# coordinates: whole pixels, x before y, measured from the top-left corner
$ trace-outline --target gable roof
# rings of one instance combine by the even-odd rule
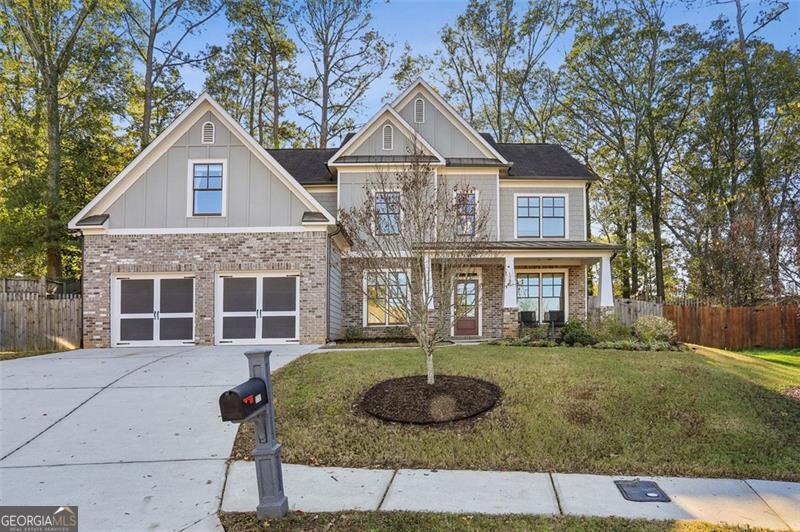
[[[310,210],[323,214],[330,224],[336,223],[333,216],[284,168],[226,111],[207,93],[203,93],[190,105],[119,173],[109,184],[69,221],[68,229],[80,229],[79,222],[91,214],[104,214],[91,212],[96,207],[101,206],[105,208],[123,193],[153,165],[164,151],[171,145],[167,140],[175,141],[189,129],[194,123],[190,118],[210,110],[219,120],[287,186]]]
[[[436,158],[436,163],[445,165],[445,158],[440,154],[402,118],[396,110],[391,106],[387,104],[382,107],[359,131],[345,142],[328,161],[328,165],[335,165],[339,163],[341,158],[347,156],[348,152],[360,145],[360,143],[375,131],[379,125],[379,120],[385,116],[395,125],[399,127],[409,139],[415,139],[428,154]],[[387,162],[404,162],[400,160],[394,161],[385,161]],[[348,161],[341,161],[343,163]]]
[[[482,151],[488,153],[505,165],[509,164],[507,159],[476,130],[436,91],[423,78],[419,78],[396,97],[392,104],[393,107],[400,108],[412,98],[418,89],[424,90],[434,103],[445,110],[445,114],[449,115],[453,123]]]
[[[327,166],[327,162],[339,148],[318,149],[308,148],[300,149],[270,149],[266,150],[302,185],[336,184],[336,179]]]

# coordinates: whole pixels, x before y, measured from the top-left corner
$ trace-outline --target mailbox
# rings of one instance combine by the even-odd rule
[[[266,383],[260,378],[255,377],[225,392],[220,396],[219,403],[222,421],[240,422],[245,420],[250,416],[262,409],[268,402]]]

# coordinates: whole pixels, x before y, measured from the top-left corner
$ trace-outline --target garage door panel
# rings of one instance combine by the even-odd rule
[[[222,338],[231,340],[238,339],[254,339],[256,336],[256,324],[257,320],[255,316],[250,317],[223,317],[222,322]]]
[[[267,339],[294,338],[296,330],[296,318],[293,316],[267,316],[262,318],[262,338]]]
[[[296,306],[296,278],[292,277],[265,277],[263,280],[263,311],[267,312],[278,311],[294,311]]]
[[[132,341],[152,341],[154,338],[154,322],[153,318],[125,318],[120,320],[120,340],[129,342]]]
[[[160,312],[165,314],[168,313],[192,313],[194,309],[193,298],[193,284],[194,280],[190,278],[184,279],[162,279],[160,282]]]
[[[235,277],[227,277],[223,279],[223,312],[242,312],[255,311],[257,308],[257,295],[256,291],[257,285],[257,280],[255,277],[251,278]]]
[[[122,279],[120,282],[120,312],[123,314],[152,314],[155,308],[154,303],[154,279]]]
[[[159,320],[160,330],[160,340],[193,340],[193,318],[189,317],[190,318],[162,318]]]

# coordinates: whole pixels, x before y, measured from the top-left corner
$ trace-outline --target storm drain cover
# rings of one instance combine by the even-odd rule
[[[613,481],[625,499],[634,502],[672,502],[666,494],[655,482],[635,479],[633,480],[619,480]]]

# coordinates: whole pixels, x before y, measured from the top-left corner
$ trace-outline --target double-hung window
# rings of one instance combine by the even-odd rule
[[[566,214],[565,197],[559,196],[516,195],[516,237],[521,238],[529,237],[540,238],[564,238],[566,234]]]
[[[381,235],[394,235],[400,233],[400,192],[376,192],[374,197],[375,225],[376,234]]]
[[[402,271],[389,271],[385,272],[367,272],[366,277],[366,325],[381,325],[385,326],[406,324],[405,304],[408,293],[408,281],[407,274]]]
[[[222,216],[223,212],[223,163],[192,163],[192,216]]]
[[[476,194],[472,192],[456,192],[456,199],[457,223],[457,234],[460,236],[474,236],[477,217],[477,201]]]
[[[565,320],[565,291],[564,287],[565,277],[563,273],[517,273],[517,299],[519,310],[533,312],[533,321],[546,322],[554,321],[560,323]]]

